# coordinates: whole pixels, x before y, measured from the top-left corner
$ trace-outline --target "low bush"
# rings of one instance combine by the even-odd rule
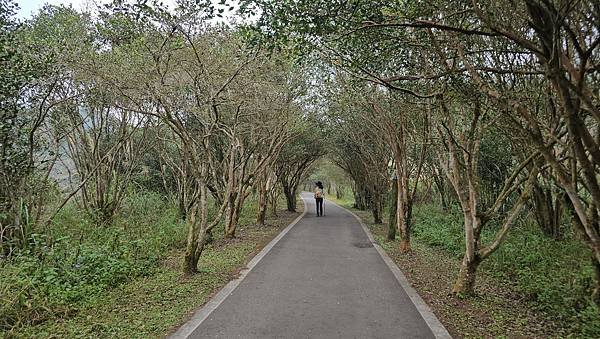
[[[526,218],[519,221],[509,233],[501,247],[482,264],[481,270],[498,278],[511,283],[526,301],[535,309],[542,311],[576,332],[589,337],[600,337],[600,321],[599,310],[590,300],[593,278],[589,249],[579,240],[576,234],[570,233],[560,240],[552,239],[544,235],[532,220]],[[422,205],[415,209],[413,237],[419,241],[433,247],[439,248],[458,258],[462,258],[464,251],[464,232],[461,213],[456,210],[447,213],[433,205]],[[498,226],[492,222],[482,234],[482,238],[485,244],[491,240]]]
[[[0,331],[7,331],[14,327],[26,326],[41,322],[50,317],[59,316],[76,312],[77,305],[92,301],[105,291],[134,278],[150,274],[156,268],[158,260],[172,248],[185,243],[185,228],[178,216],[176,209],[155,193],[130,193],[122,212],[112,225],[95,225],[72,204],[63,210],[57,217],[46,234],[31,234],[30,249],[14,256],[10,261],[1,263],[0,286]]]

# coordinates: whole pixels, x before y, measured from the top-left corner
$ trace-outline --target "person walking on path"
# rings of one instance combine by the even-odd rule
[[[316,202],[317,217],[322,216],[323,216],[323,199],[324,197],[323,184],[319,181],[315,183],[317,187],[314,195]]]

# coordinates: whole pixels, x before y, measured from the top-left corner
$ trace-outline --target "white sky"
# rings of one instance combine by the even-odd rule
[[[72,5],[75,9],[79,10],[83,9],[87,6],[96,2],[103,3],[107,3],[111,0],[92,0],[94,1],[86,0],[17,0],[17,4],[18,4],[20,8],[17,14],[18,18],[30,18],[32,14],[37,13],[42,6],[47,3],[55,5],[63,4],[66,5]],[[170,2],[167,0],[166,3]]]
[[[24,19],[30,18],[34,14],[47,3],[55,5],[63,4],[66,5],[71,5],[77,10],[82,10],[88,8],[94,8],[96,4],[110,3],[113,0],[16,0],[20,8],[17,13],[17,17]],[[177,0],[162,0],[162,2],[170,7],[174,7]],[[237,1],[228,1],[228,3],[237,3]],[[230,13],[227,13],[225,17],[230,17]],[[215,3],[218,3],[218,0],[211,0]]]

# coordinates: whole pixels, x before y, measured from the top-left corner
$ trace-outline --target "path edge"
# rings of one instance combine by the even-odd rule
[[[166,338],[173,339],[188,338],[208,317],[239,285],[252,270],[289,231],[307,214],[307,208],[305,199],[300,195],[304,203],[303,212],[295,219],[273,239],[257,254],[249,261],[245,268],[240,271],[239,276],[226,284],[218,293],[199,309],[195,312],[193,316],[174,333]]]
[[[410,283],[397,265],[389,256],[385,251],[375,240],[372,234],[360,217],[350,210],[328,199],[326,200],[340,208],[341,208],[351,214],[359,223],[369,239],[385,263],[392,272],[398,282],[407,294],[436,338],[443,339],[452,339],[452,337],[437,317],[430,308],[420,296]]]

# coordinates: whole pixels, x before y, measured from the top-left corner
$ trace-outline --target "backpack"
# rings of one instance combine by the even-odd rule
[[[323,198],[323,190],[321,189],[317,189],[315,193],[315,198]]]

